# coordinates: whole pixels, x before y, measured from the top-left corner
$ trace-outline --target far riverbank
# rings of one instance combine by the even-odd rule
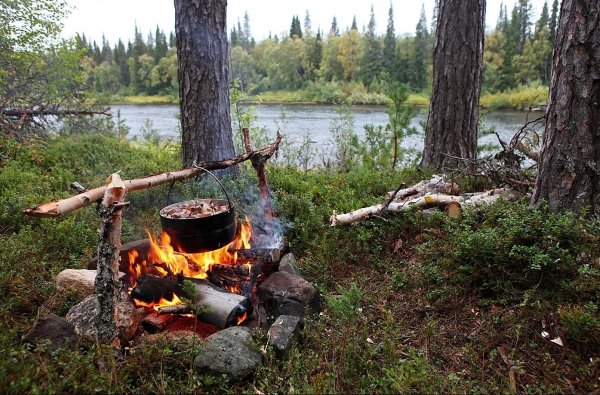
[[[480,99],[481,108],[492,110],[507,110],[524,111],[530,108],[537,108],[544,107],[546,103],[548,88],[541,86],[498,93],[483,93]],[[342,104],[361,105],[382,106],[386,104],[384,95],[370,95],[364,100],[352,99],[343,103],[318,101],[314,99],[308,91],[300,90],[296,91],[284,91],[264,92],[258,95],[245,95],[240,103],[247,104],[300,104],[337,105]],[[175,96],[160,95],[150,96],[124,96],[115,95],[108,97],[102,97],[101,102],[113,105],[133,104],[138,105],[151,104],[155,105],[162,104],[179,104],[179,99]],[[429,97],[425,95],[412,93],[405,104],[421,107],[426,107],[429,103]]]

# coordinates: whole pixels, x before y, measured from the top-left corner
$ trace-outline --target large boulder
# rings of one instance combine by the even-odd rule
[[[320,311],[320,298],[314,287],[306,280],[298,276],[285,272],[280,271],[272,274],[258,286],[258,297],[265,303],[269,316],[274,318],[281,314],[290,315],[303,316],[307,314],[312,314]],[[302,315],[299,313],[297,303],[300,303],[303,307]]]
[[[66,320],[53,314],[51,314],[38,320],[27,334],[23,336],[23,341],[31,344],[38,345],[45,343],[49,343],[49,349],[54,351],[62,347],[67,348],[72,348],[77,345],[78,339],[74,326]]]
[[[95,281],[97,274],[97,270],[79,269],[65,269],[59,273],[56,279],[56,290],[63,292],[73,292],[80,296],[82,299],[94,293]],[[122,281],[126,276],[124,272],[119,272],[119,279]]]
[[[208,337],[201,354],[196,357],[194,361],[194,367],[197,371],[204,372],[209,371],[219,374],[226,374],[234,380],[240,380],[248,376],[257,370],[262,365],[262,355],[251,344],[251,334],[248,328],[242,327],[231,327],[220,331]]]
[[[95,344],[97,336],[96,320],[99,310],[99,304],[97,295],[90,295],[81,302],[71,308],[65,317],[67,321],[73,325],[77,334],[84,339]],[[135,335],[138,329],[140,321],[140,316],[138,313],[133,301],[124,289],[119,295],[116,307],[118,337],[122,345],[125,344],[131,340]]]

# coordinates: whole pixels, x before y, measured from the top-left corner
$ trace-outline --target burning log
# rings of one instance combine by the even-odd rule
[[[278,135],[274,142],[259,150],[248,152],[233,158],[219,161],[211,161],[198,163],[197,166],[173,172],[167,172],[136,179],[128,180],[124,181],[125,187],[128,192],[147,189],[164,184],[191,178],[203,172],[204,169],[213,170],[223,169],[236,165],[241,162],[257,157],[263,157],[268,158],[277,150],[281,141],[281,135]],[[104,195],[107,186],[101,186],[68,198],[40,205],[36,207],[23,210],[26,215],[37,217],[56,217],[67,214],[78,209],[100,200]]]
[[[250,300],[243,296],[231,293],[212,284],[206,280],[185,278],[181,276],[176,277],[172,276],[159,277],[151,276],[143,276],[138,279],[138,284],[131,292],[132,297],[143,304],[150,305],[164,300],[171,301],[178,296],[184,297],[192,301],[192,307],[199,320],[217,327],[221,329],[241,323],[252,311],[252,304]],[[183,280],[191,281],[193,285],[192,295],[188,295],[183,289]],[[156,315],[168,315],[167,310]],[[160,311],[167,307],[159,307]],[[183,307],[176,309],[172,311],[177,311]],[[158,296],[159,291],[163,294]]]
[[[178,314],[188,314],[193,312],[193,307],[187,304],[179,304],[181,305],[165,306],[159,307],[157,310],[157,314],[160,315],[173,314],[177,315]]]
[[[146,331],[153,334],[163,331],[176,317],[175,315],[165,315],[158,312],[154,311],[143,319],[141,324]]]
[[[490,204],[502,197],[510,201],[516,201],[523,195],[515,190],[504,188],[499,188],[477,194],[456,196],[441,194],[434,194],[428,195],[403,202],[394,202],[385,207],[385,203],[363,208],[344,214],[338,214],[334,211],[330,219],[331,226],[347,225],[363,221],[381,215],[384,209],[389,212],[396,213],[406,212],[416,207],[422,208],[437,207],[446,207],[451,204],[454,205],[453,213],[457,211],[457,203],[461,208],[467,205],[481,205]]]

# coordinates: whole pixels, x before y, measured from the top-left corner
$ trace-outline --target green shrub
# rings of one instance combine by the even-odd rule
[[[558,311],[559,317],[568,339],[575,347],[578,351],[590,354],[600,351],[600,316],[597,304],[590,302],[582,306],[576,305],[561,306]]]
[[[583,253],[591,253],[593,249],[593,241],[597,240],[598,232],[593,223],[584,221],[572,212],[552,213],[545,203],[532,209],[526,202],[512,203],[501,201],[486,209],[467,210],[461,223],[447,219],[443,231],[431,232],[427,242],[422,247],[422,251],[434,261],[440,263],[453,274],[451,281],[460,284],[466,284],[476,289],[484,296],[508,296],[514,291],[522,291],[535,287],[550,290],[564,286],[578,276],[578,268],[577,257]]]

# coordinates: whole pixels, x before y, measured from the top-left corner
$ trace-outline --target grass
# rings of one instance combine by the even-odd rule
[[[351,104],[385,105],[387,101],[385,97],[379,94],[361,93],[347,93],[339,92],[338,96],[323,98],[308,90],[295,90],[293,91],[269,91],[254,95],[244,96],[243,102],[252,104],[261,103],[323,104],[338,104],[344,102]],[[512,91],[496,93],[485,93],[481,95],[480,104],[482,108],[496,110],[504,109],[521,110],[527,110],[530,106],[534,107],[546,105],[548,87],[534,87],[532,88],[520,88]],[[138,95],[136,96],[115,96],[102,98],[103,102],[114,104],[179,104],[178,97],[159,95],[152,96]],[[424,107],[429,105],[429,96],[419,93],[411,93],[404,104]]]
[[[523,110],[527,110],[530,106],[534,107],[543,106],[546,104],[548,93],[548,87],[540,86],[534,87],[522,87],[511,91],[496,93],[485,93],[481,95],[480,101],[480,105],[484,108],[495,110],[504,109]]]
[[[53,291],[54,277],[63,268],[83,268],[96,249],[98,220],[91,206],[54,221],[22,217],[21,209],[67,195],[68,184],[75,179],[88,187],[98,185],[114,170],[120,169],[125,179],[178,168],[178,152],[149,145],[135,145],[98,135],[71,137],[26,143],[0,142],[3,154],[0,171],[0,288],[0,387],[6,392],[21,392],[225,393],[275,392],[324,393],[400,393],[529,392],[533,393],[598,391],[600,336],[600,254],[596,251],[600,235],[597,224],[569,213],[550,214],[545,206],[530,209],[524,201],[517,204],[498,203],[487,209],[466,212],[462,221],[447,218],[442,212],[428,218],[413,212],[341,228],[331,228],[327,221],[333,210],[341,212],[380,202],[384,193],[402,183],[411,184],[431,175],[414,167],[393,172],[357,167],[346,173],[302,171],[269,167],[268,179],[277,196],[276,208],[291,224],[286,236],[306,278],[317,287],[325,299],[323,315],[308,320],[301,340],[293,347],[288,359],[280,364],[268,349],[263,367],[250,379],[237,383],[190,369],[191,362],[201,349],[180,351],[160,342],[142,347],[133,346],[121,356],[106,348],[50,351],[42,347],[30,348],[19,341],[38,315],[52,312],[63,316],[75,300]],[[160,188],[128,195],[132,203],[124,220],[123,243],[143,237],[145,227],[156,227],[156,210],[164,204],[166,190]],[[253,172],[244,168],[239,190],[231,193],[240,197],[254,182]],[[540,336],[543,329],[566,344],[563,348]],[[259,346],[267,345],[266,333],[260,332],[254,337]]]

